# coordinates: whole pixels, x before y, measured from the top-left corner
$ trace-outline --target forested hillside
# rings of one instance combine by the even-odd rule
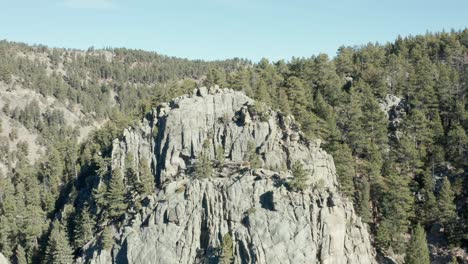
[[[451,256],[458,256],[459,263],[463,262],[460,248],[468,247],[468,113],[468,29],[463,31],[399,38],[392,43],[339,48],[334,59],[322,54],[308,58],[293,58],[289,61],[268,62],[265,58],[258,63],[237,59],[213,62],[193,61],[168,57],[144,51],[117,49],[79,51],[27,45],[0,41],[0,87],[12,93],[26,90],[52,100],[61,106],[49,111],[34,100],[22,107],[9,107],[8,98],[2,98],[2,120],[13,119],[37,136],[36,143],[46,149],[44,155],[32,161],[27,158],[28,144],[19,140],[12,141],[16,134],[1,137],[2,142],[15,142],[15,148],[1,146],[1,160],[7,167],[0,179],[0,252],[16,263],[68,263],[88,241],[97,237],[104,248],[110,244],[108,223],[118,224],[128,208],[138,205],[135,193],[145,194],[154,191],[154,182],[147,167],[139,173],[145,176],[141,185],[127,186],[111,177],[109,160],[113,139],[120,137],[124,128],[137,122],[153,107],[173,97],[189,92],[201,85],[217,85],[243,91],[249,96],[285,113],[294,116],[309,139],[321,139],[323,147],[334,157],[342,193],[353,201],[355,209],[369,228],[375,248],[382,255],[406,256],[406,263],[427,263],[425,235],[431,247],[432,260],[450,260]],[[103,126],[79,141],[76,129],[94,123]],[[79,116],[80,124],[76,126],[65,120],[66,110]],[[128,168],[124,173],[132,177],[135,168]]]

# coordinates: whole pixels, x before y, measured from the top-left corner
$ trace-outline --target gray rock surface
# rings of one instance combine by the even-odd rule
[[[383,100],[379,103],[381,109],[386,115],[388,119],[390,114],[393,108],[399,106],[402,101],[402,98],[400,98],[394,95],[388,94],[387,94]]]
[[[0,264],[9,264],[9,262],[1,252],[0,255]]]
[[[151,117],[143,121],[140,127],[126,130],[122,140],[115,140],[113,145],[112,166],[124,168],[126,155],[132,154],[136,163],[143,158],[149,161],[156,179],[157,191],[146,199],[143,208],[136,214],[127,214],[123,226],[115,233],[116,241],[110,252],[94,250],[91,242],[86,255],[79,261],[93,263],[217,263],[223,236],[228,233],[233,237],[234,263],[374,263],[374,255],[366,227],[354,213],[351,202],[341,196],[337,189],[336,173],[332,157],[320,148],[320,141],[309,143],[303,136],[293,118],[268,109],[259,114],[252,99],[239,92],[215,87],[209,89],[201,88],[190,95],[179,97],[153,111]],[[195,179],[190,172],[205,140],[210,141],[210,156],[214,161],[216,148],[223,147],[225,160],[223,165],[216,167],[213,177],[205,179]],[[291,165],[298,160],[308,173],[307,189],[302,192],[289,190],[287,182],[291,179]],[[262,163],[262,169],[251,169],[244,159],[249,141],[255,144]]]
[[[408,108],[407,102],[402,98],[395,96],[396,95],[387,94],[383,100],[379,104],[381,109],[385,114],[389,121],[388,126],[390,132],[389,137],[393,138],[398,140],[401,135],[400,127],[401,123],[407,112]]]

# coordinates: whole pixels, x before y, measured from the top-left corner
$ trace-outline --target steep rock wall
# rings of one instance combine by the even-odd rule
[[[210,89],[200,88],[192,94],[177,98],[153,111],[142,123],[140,127],[127,129],[122,140],[114,140],[112,159],[113,167],[125,168],[125,157],[130,154],[134,157],[136,165],[142,157],[150,162],[157,185],[156,193],[147,198],[143,207],[138,213],[128,214],[122,228],[116,231],[116,241],[111,251],[88,248],[84,260],[95,263],[217,263],[223,236],[229,233],[233,240],[233,256],[235,263],[374,263],[373,252],[366,227],[355,214],[351,202],[339,195],[333,158],[320,148],[320,141],[311,143],[304,139],[293,118],[260,106],[242,93],[215,88]],[[215,159],[216,147],[224,148],[224,164],[216,168],[212,177],[205,179],[196,179],[189,173],[206,140],[210,142],[210,157]],[[287,183],[292,177],[290,170],[295,161],[300,162],[308,173],[307,183],[309,187],[301,192],[289,190]],[[262,169],[251,169],[244,161],[249,142],[253,143],[261,159]]]

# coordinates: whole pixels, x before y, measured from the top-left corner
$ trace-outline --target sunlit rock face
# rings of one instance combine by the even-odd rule
[[[242,93],[215,87],[196,89],[193,94],[180,97],[155,109],[137,128],[130,128],[125,131],[122,139],[114,141],[112,157],[113,167],[125,168],[126,157],[131,154],[136,165],[143,159],[150,163],[157,187],[155,193],[147,197],[139,211],[127,213],[123,226],[115,230],[115,243],[110,251],[100,250],[95,243],[89,243],[80,261],[92,263],[218,263],[222,251],[221,246],[223,238],[228,233],[231,237],[234,263],[374,263],[373,252],[366,227],[355,213],[350,202],[339,194],[333,158],[320,148],[320,141],[307,142],[293,118],[259,105]],[[212,177],[195,178],[192,172],[194,164],[202,151],[205,142],[210,142],[205,149],[215,164]],[[295,162],[300,162],[308,175],[306,180],[307,188],[303,191],[295,191],[287,186],[292,177],[291,168]],[[245,161],[249,143],[254,146],[260,158],[261,169],[254,169]],[[223,154],[220,163],[219,148]]]

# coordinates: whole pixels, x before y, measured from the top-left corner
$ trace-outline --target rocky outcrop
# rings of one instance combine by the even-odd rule
[[[228,233],[233,239],[233,256],[235,263],[374,263],[374,257],[366,227],[355,214],[351,203],[339,194],[333,158],[320,148],[320,141],[308,142],[303,136],[293,118],[259,105],[242,93],[215,87],[210,89],[200,88],[191,95],[182,96],[157,108],[142,123],[140,127],[126,129],[123,139],[114,141],[112,159],[113,167],[125,167],[126,156],[131,154],[138,165],[141,159],[149,160],[158,187],[155,194],[146,198],[143,208],[137,213],[127,215],[123,227],[116,231],[116,241],[111,251],[99,251],[90,244],[82,261],[99,263],[217,263],[223,238]],[[209,142],[208,154],[212,160],[218,159],[212,178],[195,178],[191,172],[205,142]],[[294,162],[300,162],[308,175],[306,181],[308,188],[302,192],[290,190],[287,183],[292,177],[290,170]],[[262,169],[252,169],[245,160],[249,145],[253,145],[260,158]],[[220,148],[224,154],[220,163],[219,152]]]
[[[389,122],[388,124],[389,134],[390,138],[399,139],[401,133],[399,130],[402,120],[406,115],[408,106],[406,101],[403,99],[394,95],[387,94],[383,100],[379,104],[381,109],[387,117]]]

